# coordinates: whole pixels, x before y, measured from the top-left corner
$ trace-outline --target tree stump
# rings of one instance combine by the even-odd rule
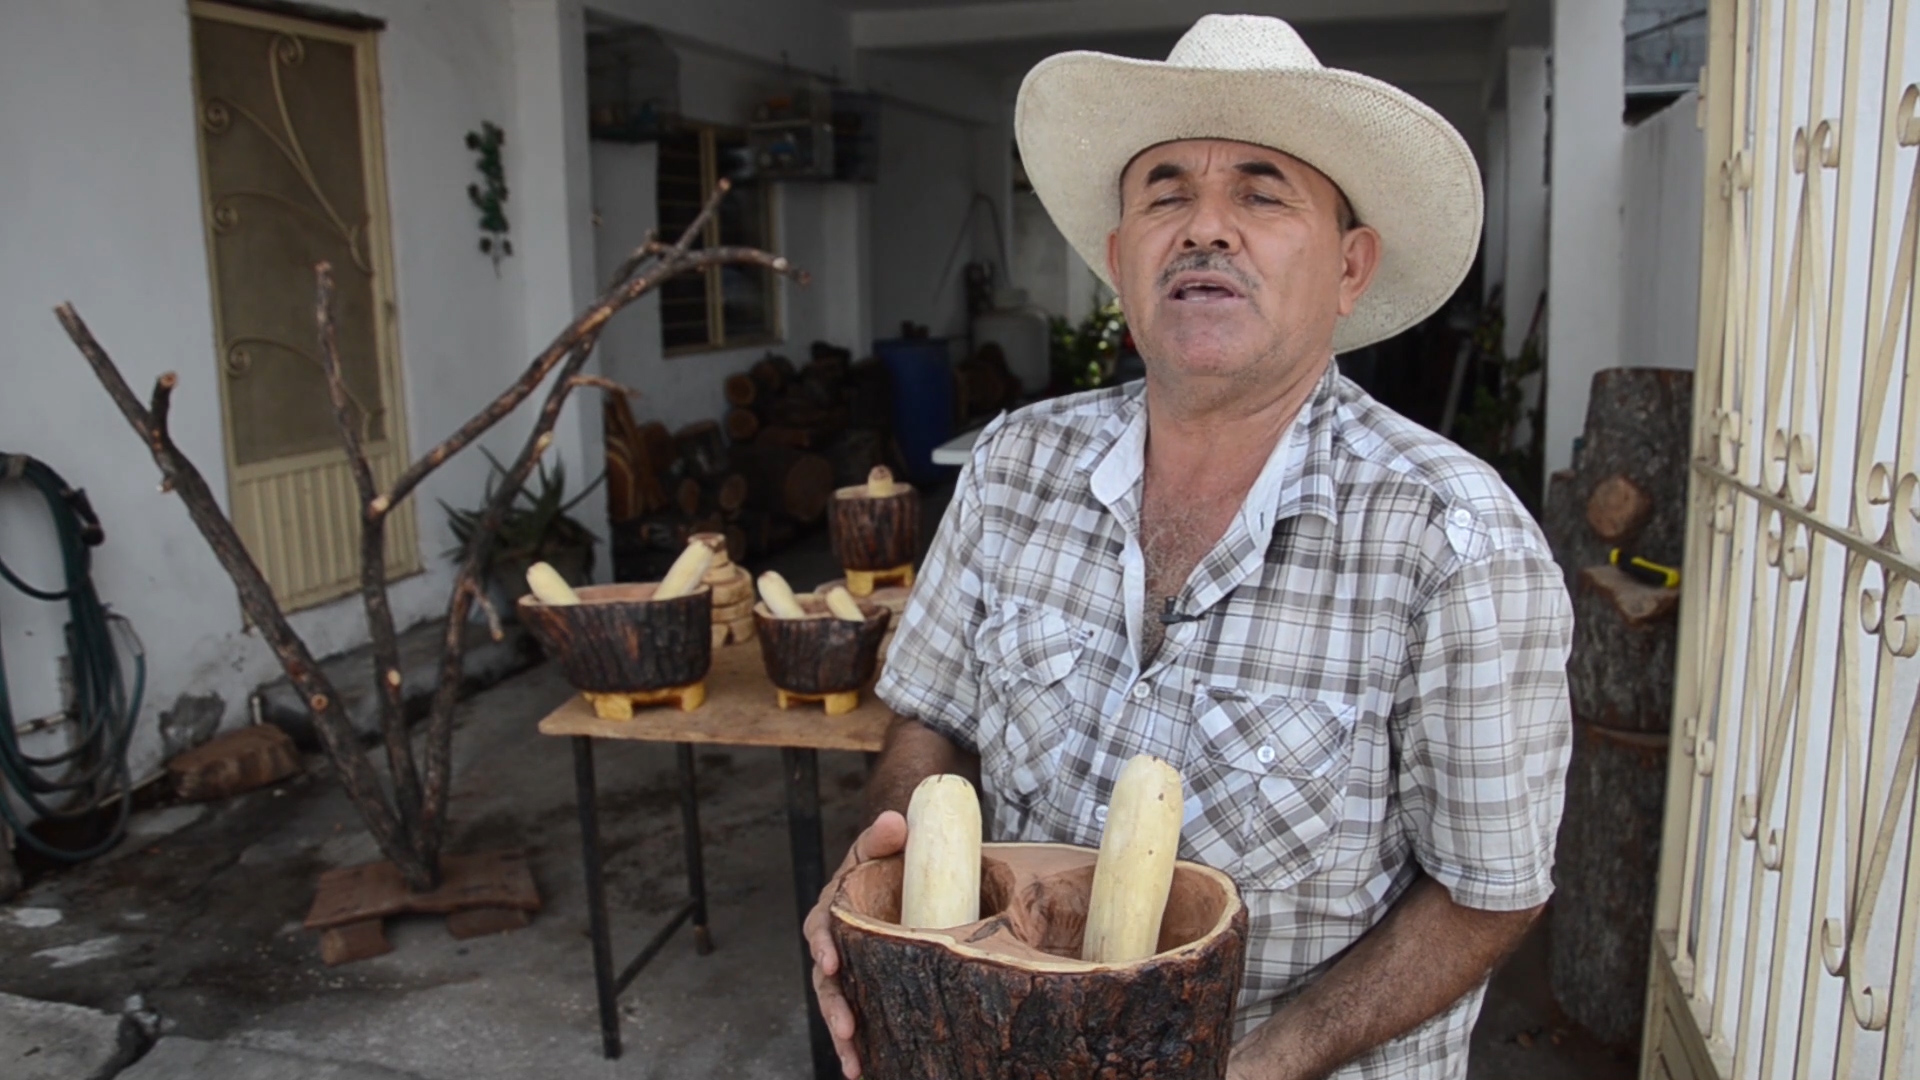
[[[1670,729],[1677,650],[1679,590],[1647,585],[1632,579],[1614,565],[1598,565],[1581,570],[1573,594],[1575,621],[1572,648],[1567,670],[1570,699],[1575,717],[1615,730],[1665,733]]]
[[[753,405],[759,397],[759,386],[750,375],[743,373],[727,375],[723,382],[723,399],[731,406],[743,408]]]
[[[829,527],[832,548],[840,566],[845,570],[886,571],[913,563],[920,553],[921,510],[919,492],[911,484],[897,483],[893,494],[877,497],[870,495],[865,484],[837,488],[830,506]]]
[[[1177,863],[1156,956],[1126,964],[1097,964],[1079,960],[1096,854],[1093,850],[1053,844],[987,844],[982,853],[981,921],[947,930],[909,930],[898,925],[903,862],[899,856],[869,861],[848,873],[831,905],[831,931],[841,958],[840,982],[856,1017],[859,1050],[866,1074],[879,1080],[1014,1080],[1220,1080],[1225,1074],[1244,960],[1247,914],[1229,877],[1195,863]]]
[[[729,441],[736,444],[752,441],[761,429],[761,418],[753,411],[746,408],[735,407],[728,410],[723,419],[723,426]]]
[[[581,604],[561,606],[544,605],[529,595],[519,601],[520,616],[549,655],[557,658],[570,683],[583,692],[610,694],[663,690],[697,683],[705,678],[711,662],[712,591],[703,585],[690,595],[662,601],[651,600],[658,583],[629,583],[578,588]]]
[[[1616,1045],[1633,1044],[1640,1036],[1654,913],[1668,757],[1667,735],[1615,732],[1577,720],[1554,870],[1555,885],[1549,937],[1551,990],[1563,1010],[1602,1041]]]
[[[837,695],[859,692],[873,679],[880,645],[891,620],[891,613],[875,604],[858,602],[866,621],[859,624],[829,615],[825,599],[806,593],[795,598],[809,617],[787,620],[773,616],[763,602],[751,608],[768,679],[776,689],[802,695]]]
[[[1568,571],[1568,588],[1580,568],[1607,562],[1610,548],[1618,546],[1665,565],[1679,566],[1684,556],[1685,504],[1692,421],[1692,372],[1655,368],[1618,368],[1601,371],[1593,377],[1584,433],[1573,467],[1550,477],[1542,525],[1558,562]],[[1650,506],[1642,524],[1608,539],[1596,533],[1587,513],[1597,488],[1625,481],[1646,497]]]

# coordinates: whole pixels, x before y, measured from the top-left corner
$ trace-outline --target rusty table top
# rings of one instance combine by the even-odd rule
[[[753,641],[716,648],[706,681],[707,701],[695,711],[683,712],[673,705],[640,709],[631,720],[601,720],[583,695],[575,694],[539,722],[538,730],[545,735],[825,750],[879,751],[893,714],[869,689],[863,691],[860,706],[850,713],[828,717],[817,703],[781,710],[776,703],[774,690],[765,673],[758,644]]]

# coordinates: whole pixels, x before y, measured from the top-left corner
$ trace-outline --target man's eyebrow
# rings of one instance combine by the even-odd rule
[[[1276,164],[1270,161],[1258,159],[1241,162],[1235,168],[1242,176],[1273,178],[1286,184],[1291,182],[1282,169]]]
[[[1182,165],[1172,162],[1162,162],[1152,167],[1142,180],[1143,185],[1148,186],[1164,181],[1179,179],[1187,175],[1187,171]]]

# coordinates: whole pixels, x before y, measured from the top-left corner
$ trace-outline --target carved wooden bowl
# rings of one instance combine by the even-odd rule
[[[919,556],[921,513],[919,493],[910,484],[897,483],[895,493],[882,497],[867,496],[865,485],[838,488],[829,506],[829,532],[834,552],[842,569],[871,571],[891,570],[910,564]]]
[[[1097,851],[1058,844],[986,844],[982,856],[981,921],[945,930],[910,930],[897,925],[904,865],[900,856],[870,861],[849,872],[831,904],[831,931],[841,958],[840,983],[856,1016],[860,1056],[867,1075],[877,1080],[1009,1077],[1061,1080],[1112,1080],[1122,1077],[1220,1080],[1225,1074],[1244,959],[1248,915],[1229,876],[1195,863],[1177,863],[1155,956],[1122,965],[1079,960]]]
[[[803,593],[795,598],[809,617],[800,619],[776,619],[762,602],[752,609],[765,667],[770,682],[779,690],[808,695],[844,694],[862,689],[874,677],[880,644],[891,621],[888,611],[867,601],[856,601],[867,620],[859,624],[830,615],[823,598]]]
[[[544,605],[529,594],[518,601],[519,616],[549,655],[558,659],[570,683],[580,690],[595,693],[632,693],[684,686],[703,681],[711,665],[711,591],[706,585],[685,596],[663,601],[650,600],[658,583],[622,583],[578,588],[581,604],[561,606]]]

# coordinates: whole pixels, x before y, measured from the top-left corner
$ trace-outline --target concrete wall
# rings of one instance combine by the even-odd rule
[[[1503,185],[1506,207],[1503,224],[1505,252],[1505,327],[1503,347],[1507,356],[1516,356],[1522,350],[1533,314],[1547,285],[1548,253],[1548,74],[1546,49],[1536,47],[1510,48],[1507,63],[1507,177]]]
[[[132,620],[146,642],[151,681],[131,753],[136,774],[151,775],[163,756],[155,720],[183,694],[219,694],[229,723],[239,722],[248,692],[279,672],[268,650],[244,628],[231,586],[175,498],[157,493],[155,469],[48,312],[63,298],[74,301],[139,391],[168,369],[182,377],[172,416],[175,437],[222,495],[226,488],[196,148],[189,24],[184,5],[129,0],[33,0],[8,4],[0,40],[0,127],[14,151],[0,156],[0,185],[13,201],[0,220],[0,350],[9,382],[0,393],[1,448],[39,456],[91,494],[109,539],[94,555],[94,578],[104,600]],[[517,112],[512,15],[504,3],[448,5],[422,0],[366,0],[355,7],[388,20],[380,51],[406,407],[415,451],[446,434],[525,364],[528,252],[494,266],[475,249],[476,226],[463,189],[476,175],[463,136],[487,118],[509,127],[508,175],[516,252],[539,214],[537,171],[555,165],[528,159]],[[64,612],[0,587],[0,637],[17,714],[22,720],[57,710],[56,660]],[[477,455],[454,461],[421,489],[417,500],[427,572],[396,584],[392,600],[403,625],[441,612],[450,571],[439,554],[451,541],[436,499],[465,504],[478,497],[487,465]],[[58,573],[43,509],[17,486],[0,489],[0,556],[35,582],[52,583]],[[296,614],[294,624],[321,655],[347,648],[365,637],[358,604],[340,603]],[[59,743],[41,738],[28,748],[44,753]]]
[[[1621,117],[1624,99],[1622,0],[1555,0],[1553,33],[1552,172],[1548,274],[1554,300],[1548,325],[1544,458],[1548,473],[1570,464],[1573,440],[1582,433],[1592,375],[1621,363],[1624,127]]]
[[[1628,131],[1625,142],[1625,217],[1623,263],[1623,325],[1621,362],[1628,365],[1691,368],[1696,364],[1705,161],[1705,136],[1696,123],[1698,93],[1689,91],[1664,110]]]

